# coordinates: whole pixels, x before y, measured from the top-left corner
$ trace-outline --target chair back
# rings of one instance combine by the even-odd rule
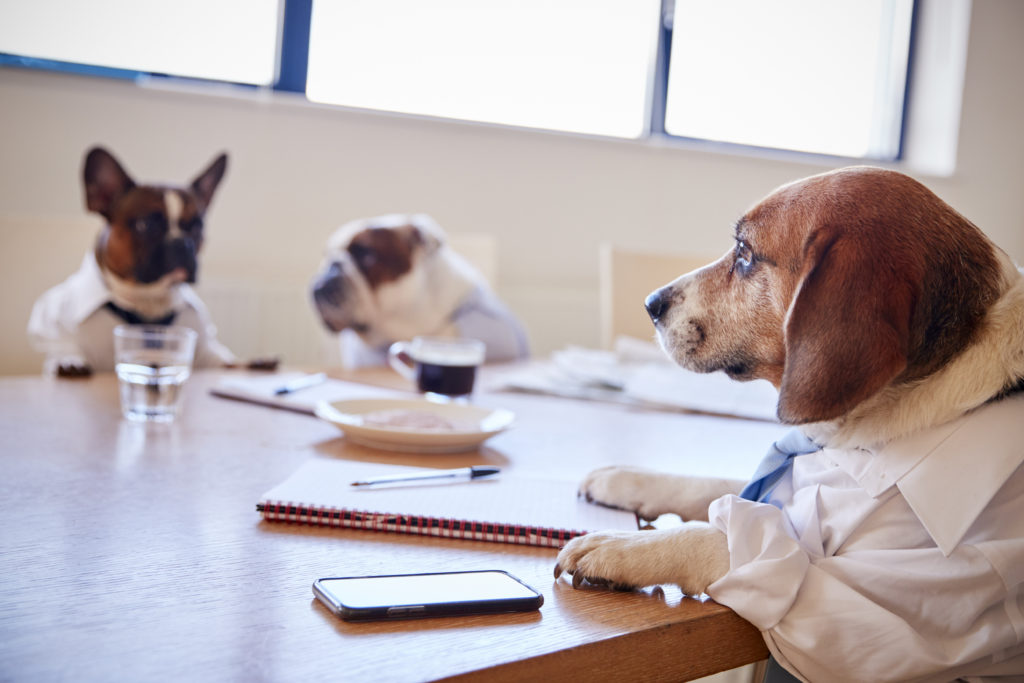
[[[654,334],[654,328],[644,306],[644,302],[648,294],[684,274],[710,263],[714,259],[695,255],[647,252],[622,248],[608,243],[601,243],[599,257],[599,272],[601,343],[603,348],[612,350],[616,338],[623,335],[650,340]]]

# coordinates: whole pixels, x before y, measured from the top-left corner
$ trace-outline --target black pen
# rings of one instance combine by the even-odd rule
[[[306,375],[286,383],[280,386],[274,390],[274,394],[279,396],[292,393],[324,382],[327,378],[326,373],[319,373]]]
[[[488,466],[473,466],[469,467],[446,470],[438,470],[421,474],[404,474],[376,477],[352,482],[350,486],[366,486],[411,481],[449,479],[473,479],[495,475],[500,473],[500,468]]]

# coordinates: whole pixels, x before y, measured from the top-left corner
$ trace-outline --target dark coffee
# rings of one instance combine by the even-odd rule
[[[411,342],[397,341],[388,348],[388,362],[396,372],[415,382],[419,391],[424,393],[428,399],[442,396],[454,398],[466,397],[472,392],[477,367],[485,361],[485,344],[480,340],[421,337],[415,337]]]
[[[470,394],[474,385],[476,366],[470,365],[443,365],[417,361],[417,384],[419,391],[440,394],[450,396],[461,396]]]

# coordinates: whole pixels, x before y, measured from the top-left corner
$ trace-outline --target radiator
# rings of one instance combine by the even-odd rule
[[[207,281],[195,288],[207,306],[218,331],[218,338],[243,360],[268,356],[280,356],[283,363],[292,366],[308,366],[337,365],[339,361],[337,337],[324,328],[313,308],[307,286],[295,287],[254,283],[232,283]]]

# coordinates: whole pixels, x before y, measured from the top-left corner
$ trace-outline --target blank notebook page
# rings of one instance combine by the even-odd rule
[[[635,513],[595,505],[578,498],[576,482],[519,476],[503,473],[493,477],[457,480],[453,482],[410,482],[403,484],[352,487],[351,482],[362,479],[402,473],[418,474],[431,471],[426,468],[414,468],[315,458],[307,462],[289,478],[263,495],[259,508],[266,514],[266,506],[287,505],[302,509],[336,509],[393,516],[489,523],[584,533],[599,530],[637,530]],[[330,524],[331,522],[297,518],[293,520]],[[286,520],[291,518],[281,514],[277,519]]]

